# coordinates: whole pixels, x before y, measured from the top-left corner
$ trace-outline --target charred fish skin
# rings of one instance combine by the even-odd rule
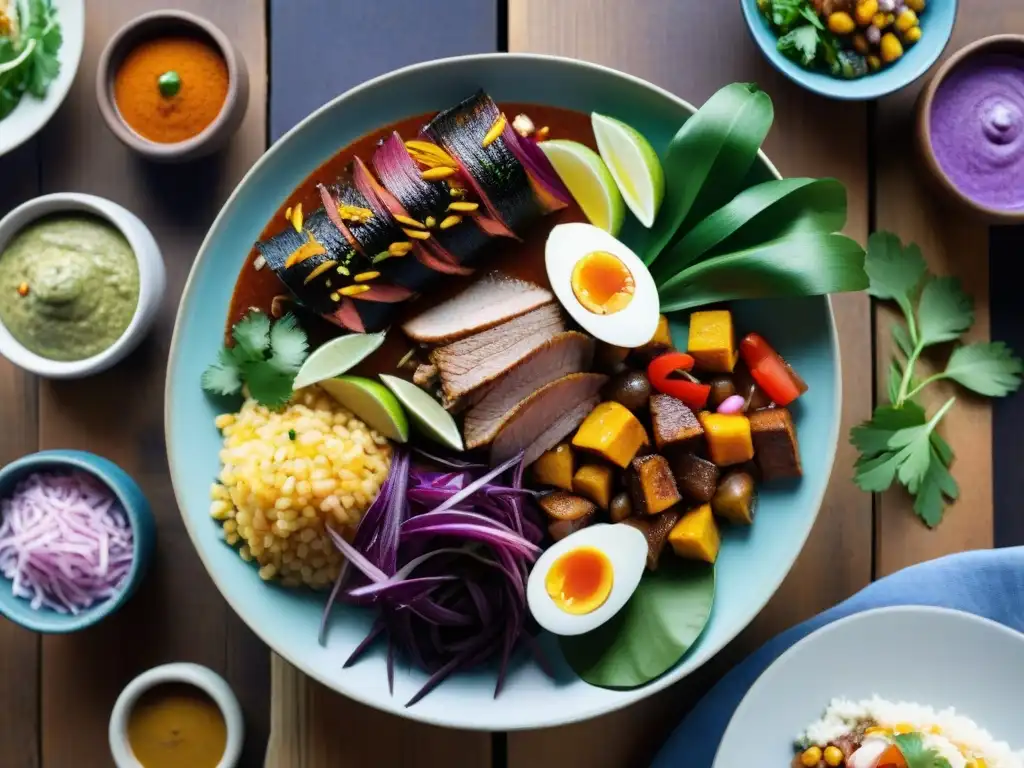
[[[502,115],[498,106],[482,89],[455,106],[438,114],[423,130],[424,135],[443,149],[457,161],[489,211],[518,236],[547,213],[535,196],[527,171],[500,136],[484,146],[484,139]]]

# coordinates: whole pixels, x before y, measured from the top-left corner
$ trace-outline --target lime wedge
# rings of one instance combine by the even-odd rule
[[[625,205],[614,178],[605,163],[597,153],[583,144],[569,140],[548,140],[537,144],[545,153],[569,191],[591,223],[615,236],[620,231],[625,215]]]
[[[664,197],[665,187],[664,172],[656,152],[644,136],[626,123],[592,112],[592,126],[601,157],[607,165],[627,205],[640,222],[647,228],[652,227]]]
[[[408,421],[401,405],[391,391],[376,381],[362,377],[350,376],[342,376],[318,382],[320,386],[339,403],[388,439],[402,443],[408,441]]]
[[[381,374],[380,378],[384,383],[405,407],[413,420],[427,436],[457,451],[464,451],[464,446],[461,434],[452,416],[429,394],[413,383],[393,376]]]
[[[385,332],[369,334],[353,334],[339,337],[325,343],[309,355],[298,372],[293,384],[293,389],[299,389],[344,374],[381,346],[385,339]]]

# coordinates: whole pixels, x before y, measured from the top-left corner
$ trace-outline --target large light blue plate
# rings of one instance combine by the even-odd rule
[[[551,104],[588,112],[595,110],[626,120],[649,137],[659,152],[694,109],[687,102],[641,80],[598,66],[552,57],[498,54],[443,60],[404,69],[356,88],[317,111],[277,143],[249,172],[218,216],[199,253],[181,301],[170,357],[166,391],[166,436],[172,480],[187,529],[207,569],[234,610],[272,648],[304,672],[340,692],[372,706],[426,722],[454,727],[502,730],[552,726],[592,717],[630,704],[690,674],[745,628],[777,589],[799,553],[817,515],[832,466],[838,436],[840,392],[838,351],[830,306],[824,298],[751,303],[736,308],[741,327],[758,330],[775,343],[811,386],[795,410],[806,475],[801,482],[763,491],[757,523],[750,530],[727,532],[719,561],[718,594],[710,624],[692,652],[668,674],[640,690],[608,691],[583,684],[561,660],[555,642],[545,644],[557,664],[557,678],[551,680],[524,658],[511,673],[501,697],[493,699],[494,670],[483,670],[454,677],[409,710],[403,706],[426,678],[417,670],[399,669],[393,698],[388,692],[382,653],[371,655],[348,670],[341,664],[369,628],[371,614],[350,609],[336,611],[326,648],[317,645],[317,629],[324,597],[266,585],[220,538],[219,527],[208,515],[210,482],[218,471],[219,436],[212,422],[218,411],[200,389],[200,375],[219,350],[223,323],[236,277],[254,240],[286,196],[321,163],[349,142],[400,118],[448,107],[481,86],[498,100]],[[764,157],[755,175],[767,178],[776,171]]]

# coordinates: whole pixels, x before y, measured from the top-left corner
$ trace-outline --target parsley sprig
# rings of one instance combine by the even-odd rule
[[[61,28],[51,0],[18,0],[11,9],[16,17],[14,27],[17,31],[7,35],[0,34],[0,121],[12,112],[26,92],[39,99],[45,98],[50,83],[59,75],[60,65],[57,54],[63,42]]]
[[[933,748],[925,748],[922,733],[907,733],[893,736],[893,742],[899,749],[904,758],[908,768],[951,768],[950,762]]]
[[[232,327],[233,346],[225,346],[219,351],[217,360],[206,369],[202,376],[203,389],[213,394],[229,396],[241,393],[244,385],[253,399],[270,408],[280,408],[291,398],[293,382],[308,353],[308,341],[305,333],[293,315],[289,314],[272,323],[267,314],[254,310]]]
[[[855,465],[855,482],[865,491],[881,493],[897,481],[914,496],[914,512],[931,528],[942,520],[946,505],[958,497],[959,488],[949,469],[955,454],[936,429],[957,398],[951,397],[930,417],[916,399],[926,387],[946,378],[979,395],[1001,397],[1019,389],[1024,364],[1003,342],[980,342],[955,346],[943,370],[921,380],[915,376],[916,364],[927,348],[957,341],[974,323],[973,302],[956,278],[935,276],[929,272],[917,245],[903,245],[897,236],[883,231],[871,235],[864,266],[870,281],[868,292],[877,299],[895,301],[904,316],[905,325],[894,325],[893,338],[897,352],[890,364],[888,375],[888,403],[876,408],[872,419],[851,430],[851,441],[861,454]]]

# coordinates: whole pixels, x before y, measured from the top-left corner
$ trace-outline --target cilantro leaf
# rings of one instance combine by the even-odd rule
[[[308,342],[306,334],[299,325],[295,316],[289,313],[275,322],[270,330],[269,341],[272,354],[269,362],[283,372],[297,373],[308,355]]]
[[[907,318],[912,317],[914,300],[919,286],[926,273],[926,266],[920,250],[916,244],[911,244],[904,248],[896,235],[888,232],[875,232],[869,238],[865,261],[865,270],[869,279],[868,294],[879,299],[888,299],[896,301]],[[909,356],[909,350],[903,353]]]
[[[1020,386],[1024,363],[1002,342],[968,344],[955,349],[950,357],[942,377],[954,380],[962,386],[982,395],[993,397],[1001,397],[1017,390]]]
[[[825,26],[816,11],[805,2],[801,7],[800,10],[801,15],[806,19],[815,27],[819,30],[824,30]]]
[[[251,360],[262,360],[270,345],[270,331],[271,325],[269,317],[264,313],[253,310],[232,327],[232,336],[241,354]]]
[[[867,492],[882,492],[889,489],[894,481],[898,465],[894,460],[896,454],[892,452],[886,452],[873,457],[861,456],[855,464],[854,482],[863,490]]]
[[[203,389],[213,394],[228,396],[238,394],[241,390],[242,384],[239,368],[234,357],[229,349],[223,347],[218,354],[218,359],[203,372],[201,382]]]
[[[294,380],[294,374],[280,369],[275,366],[264,361],[251,361],[242,366],[242,374],[251,397],[269,408],[278,408],[286,404],[292,396],[292,384]]]
[[[802,8],[805,4],[807,0],[772,0],[771,5],[771,21],[776,26],[783,29],[787,29],[800,18]]]
[[[891,438],[899,431],[909,428],[925,425],[927,421],[924,410],[916,403],[908,402],[901,407],[883,406],[876,409],[871,421],[866,422],[851,430],[851,442],[863,455],[870,456],[889,450]]]
[[[914,500],[913,508],[915,512],[929,528],[934,528],[942,520],[947,502],[947,497],[951,502],[958,497],[959,489],[949,470],[948,466],[933,445],[931,458],[929,466]]]
[[[17,106],[23,94],[27,92],[38,98],[44,98],[50,84],[59,74],[60,64],[57,55],[62,43],[62,32],[51,0],[28,0],[17,7],[20,23],[20,31],[16,40],[10,37],[0,38],[0,119],[4,118]]]
[[[799,63],[804,66],[810,66],[816,58],[819,42],[819,35],[817,29],[809,25],[805,25],[792,30],[778,39],[777,48],[784,56]]]
[[[952,277],[932,277],[923,287],[918,305],[919,344],[926,346],[955,340],[973,324],[974,318],[973,300],[963,291],[960,281]]]
[[[932,748],[925,748],[922,733],[907,733],[893,736],[893,742],[898,748],[907,764],[907,768],[951,768],[950,764],[947,759],[939,755],[938,751]]]

